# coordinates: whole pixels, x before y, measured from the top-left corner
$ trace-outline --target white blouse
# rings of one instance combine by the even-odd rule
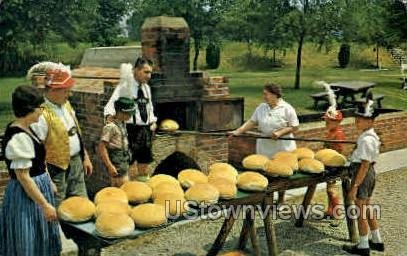
[[[35,157],[34,145],[30,136],[23,132],[21,132],[16,134],[8,141],[5,152],[5,157],[11,161],[10,169],[27,169],[32,167],[32,163],[31,159]]]
[[[289,104],[282,99],[280,99],[275,107],[271,108],[267,103],[263,103],[258,106],[255,111],[250,120],[258,125],[258,129],[263,135],[268,136],[274,132],[282,128],[289,127],[295,127],[299,126],[299,121],[294,108]],[[257,139],[256,144],[256,153],[264,155],[271,158],[279,151],[291,151],[296,149],[296,145],[295,141],[291,140],[283,140],[261,139]],[[282,137],[293,137],[293,133],[288,133]]]

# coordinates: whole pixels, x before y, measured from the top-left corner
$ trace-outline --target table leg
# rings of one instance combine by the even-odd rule
[[[356,242],[358,241],[357,228],[356,223],[354,219],[350,218],[349,213],[349,209],[352,204],[348,199],[347,201],[347,195],[350,190],[351,184],[351,182],[349,178],[342,178],[342,184],[343,198],[345,211],[345,215],[347,223],[348,233],[349,231],[349,237],[352,242]]]
[[[254,225],[254,221],[252,218],[252,210],[248,209],[247,209],[245,213],[245,217],[239,239],[238,245],[238,249],[242,250],[245,249],[248,238],[252,228]]]
[[[226,218],[216,239],[209,251],[207,255],[208,256],[214,256],[218,254],[218,253],[222,248],[226,240],[226,239],[232,228],[236,219],[234,219],[232,214],[226,214],[230,217],[228,218]],[[230,209],[227,211],[231,211]]]
[[[260,256],[260,249],[259,244],[257,238],[256,229],[254,223],[253,224],[250,229],[250,236],[253,249],[256,256]]]
[[[264,217],[264,223],[266,235],[268,249],[269,255],[278,255],[278,251],[277,246],[276,237],[274,225],[272,219],[272,213],[273,197],[273,193],[271,192],[272,193],[267,193],[265,197],[263,202],[262,207],[263,212],[266,211],[266,215],[262,217]]]
[[[304,197],[302,204],[303,209],[306,211],[308,207],[310,204],[315,192],[317,184],[313,184],[308,186],[307,191]],[[297,221],[296,219],[295,226],[298,227],[302,227],[303,225],[304,219],[305,217],[303,213],[305,213],[302,211],[300,211],[300,216],[299,214]]]

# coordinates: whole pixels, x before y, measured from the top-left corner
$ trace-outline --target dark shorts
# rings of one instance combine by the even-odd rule
[[[110,149],[108,149],[108,151],[109,157],[113,165],[115,166],[119,177],[127,175],[130,159],[130,155],[128,150]]]
[[[376,174],[374,168],[372,164],[370,164],[369,169],[362,183],[359,185],[356,197],[359,199],[367,199],[371,197],[372,196],[375,185],[375,178]],[[352,180],[356,177],[356,174],[359,169],[360,165],[360,163],[352,163],[350,167],[350,171]]]
[[[132,155],[131,159],[131,163],[137,160],[137,163],[146,164],[153,162],[152,151],[152,139],[153,135],[151,131],[149,126],[136,126],[132,124],[127,124],[126,126],[128,134],[129,147]]]

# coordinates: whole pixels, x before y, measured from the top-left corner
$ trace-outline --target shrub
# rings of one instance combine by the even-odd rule
[[[220,47],[217,45],[213,43],[209,43],[206,49],[206,59],[207,67],[210,69],[216,69],[219,67],[220,61]]]
[[[346,44],[341,44],[340,49],[338,54],[338,58],[339,66],[342,68],[346,68],[349,63],[350,59],[350,45]]]

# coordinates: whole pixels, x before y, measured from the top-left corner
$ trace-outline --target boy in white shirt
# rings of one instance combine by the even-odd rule
[[[379,228],[376,217],[370,206],[370,201],[375,185],[375,174],[374,165],[379,155],[380,144],[380,140],[373,127],[375,119],[378,115],[377,109],[372,108],[373,103],[371,94],[366,96],[367,100],[365,106],[360,106],[356,112],[355,124],[358,130],[362,132],[357,141],[357,145],[351,156],[351,188],[347,196],[348,200],[354,201],[359,210],[358,223],[360,242],[356,245],[343,247],[344,250],[350,253],[358,255],[370,255],[370,250],[384,251],[384,245],[380,235]],[[372,235],[372,240],[368,239],[369,228]]]

